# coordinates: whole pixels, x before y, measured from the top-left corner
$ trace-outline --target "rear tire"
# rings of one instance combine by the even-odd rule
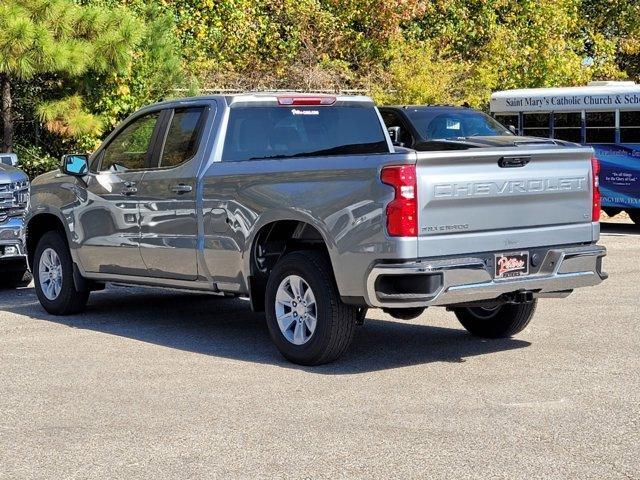
[[[340,357],[351,343],[358,319],[358,308],[341,302],[330,264],[325,255],[314,251],[299,251],[288,254],[276,263],[268,278],[265,299],[265,307],[267,323],[271,338],[282,355],[291,362],[302,365],[318,365],[328,363]]]
[[[73,277],[73,265],[68,246],[65,240],[59,232],[51,231],[44,234],[38,242],[35,252],[33,266],[35,288],[38,299],[45,310],[54,315],[66,315],[78,313],[85,308],[89,295],[89,291],[80,291],[76,289]]]
[[[537,304],[537,299],[532,302],[511,304],[505,304],[492,309],[477,307],[466,307],[454,309],[454,312],[460,322],[467,331],[475,336],[486,338],[505,338],[510,337],[522,331],[530,322],[535,312]]]

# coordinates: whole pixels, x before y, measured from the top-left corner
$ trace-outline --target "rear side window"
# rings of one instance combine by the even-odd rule
[[[169,167],[178,165],[190,159],[196,153],[200,128],[204,112],[204,107],[193,108],[176,109],[171,120],[161,157],[160,166]]]
[[[375,109],[371,107],[328,107],[314,106],[280,107],[240,107],[231,109],[223,153],[222,157],[223,161],[237,161],[267,159],[277,159],[308,156],[326,156],[346,154],[373,154],[389,152],[384,132]]]

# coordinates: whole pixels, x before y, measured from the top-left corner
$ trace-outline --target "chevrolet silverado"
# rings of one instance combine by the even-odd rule
[[[431,306],[449,307],[468,331],[480,337],[508,337],[524,329],[533,316],[538,298],[567,296],[575,288],[597,285],[606,277],[601,264],[606,250],[596,244],[599,237],[598,165],[590,148],[527,141],[472,149],[417,151],[393,145],[378,109],[368,97],[312,94],[260,93],[202,97],[168,101],[143,108],[121,123],[92,155],[64,155],[61,168],[33,180],[27,219],[26,247],[39,301],[48,312],[62,316],[83,310],[91,292],[111,283],[166,287],[249,297],[253,310],[264,311],[271,338],[287,360],[313,366],[334,360],[346,350],[368,308],[381,308],[396,318],[412,319]]]

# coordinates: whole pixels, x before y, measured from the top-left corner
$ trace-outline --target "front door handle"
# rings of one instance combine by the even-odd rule
[[[182,194],[191,192],[193,189],[192,185],[182,184],[183,183],[175,185],[171,188],[171,191],[178,194]]]

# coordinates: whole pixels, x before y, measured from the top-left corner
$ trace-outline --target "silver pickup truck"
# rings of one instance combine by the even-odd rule
[[[29,184],[27,175],[16,167],[17,163],[17,155],[9,153],[10,154],[0,154],[0,288],[9,288],[24,286],[30,282],[30,278],[26,275],[27,267],[24,249],[24,239],[23,218],[27,205]]]
[[[51,314],[64,315],[82,311],[91,292],[108,282],[175,288],[249,297],[254,311],[265,311],[270,334],[279,351],[292,362],[311,365],[332,361],[346,350],[367,308],[378,307],[397,318],[412,319],[430,306],[448,306],[470,333],[484,337],[506,337],[523,330],[533,315],[538,297],[566,297],[574,288],[597,285],[606,277],[600,266],[606,249],[595,244],[599,237],[597,167],[589,148],[521,143],[510,147],[420,152],[394,146],[375,105],[368,97],[266,93],[192,98],[161,103],[141,109],[116,128],[93,155],[64,155],[61,169],[39,177],[32,182],[26,244],[39,301]]]

